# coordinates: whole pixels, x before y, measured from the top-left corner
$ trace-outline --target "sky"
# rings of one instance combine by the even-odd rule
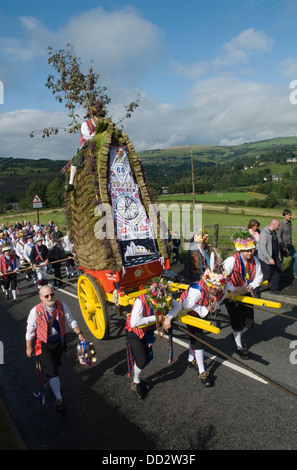
[[[76,55],[81,58],[83,71],[87,71],[90,64],[100,76],[99,83],[106,88],[111,100],[107,113],[116,124],[124,114],[125,106],[139,97],[139,106],[130,119],[123,121],[124,131],[128,133],[136,151],[187,145],[232,145],[297,134],[297,63],[296,36],[297,4],[295,0],[174,0],[104,0],[73,1],[53,0],[49,2],[12,0],[0,3],[0,157],[44,158],[70,160],[79,144],[79,134],[71,135],[62,131],[56,136],[42,138],[41,129],[51,126],[63,128],[69,124],[67,112],[45,85],[48,74],[55,72],[48,62],[48,46],[55,51],[66,48],[68,43],[73,44]],[[31,130],[36,135],[30,139]]]

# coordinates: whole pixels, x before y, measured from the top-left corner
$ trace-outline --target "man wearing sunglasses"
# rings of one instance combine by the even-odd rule
[[[41,287],[39,293],[41,302],[30,311],[27,322],[26,337],[26,353],[29,358],[35,356],[40,360],[45,374],[49,380],[49,384],[55,396],[56,400],[55,404],[58,410],[62,410],[64,405],[61,393],[61,389],[59,375],[59,369],[62,354],[65,349],[65,338],[66,326],[72,329],[78,336],[79,341],[85,341],[76,321],[72,316],[69,307],[63,302],[56,300],[54,291],[51,286],[47,285]]]

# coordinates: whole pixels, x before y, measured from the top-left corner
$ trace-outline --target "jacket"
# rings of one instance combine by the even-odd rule
[[[272,231],[268,228],[270,227],[266,226],[262,230],[260,234],[259,246],[258,247],[258,259],[264,262],[264,263],[269,264],[269,263],[272,258]],[[278,247],[277,257],[281,262],[281,257],[279,248]]]

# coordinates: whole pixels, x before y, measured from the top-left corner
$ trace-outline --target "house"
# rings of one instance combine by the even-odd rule
[[[282,177],[281,179],[281,175],[277,174],[276,175],[272,175],[271,177],[273,182],[277,182],[281,181]]]

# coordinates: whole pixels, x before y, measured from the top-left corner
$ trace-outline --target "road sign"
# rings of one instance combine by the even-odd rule
[[[32,204],[33,202],[33,208],[42,208],[42,201],[38,195],[36,194],[33,199]]]

